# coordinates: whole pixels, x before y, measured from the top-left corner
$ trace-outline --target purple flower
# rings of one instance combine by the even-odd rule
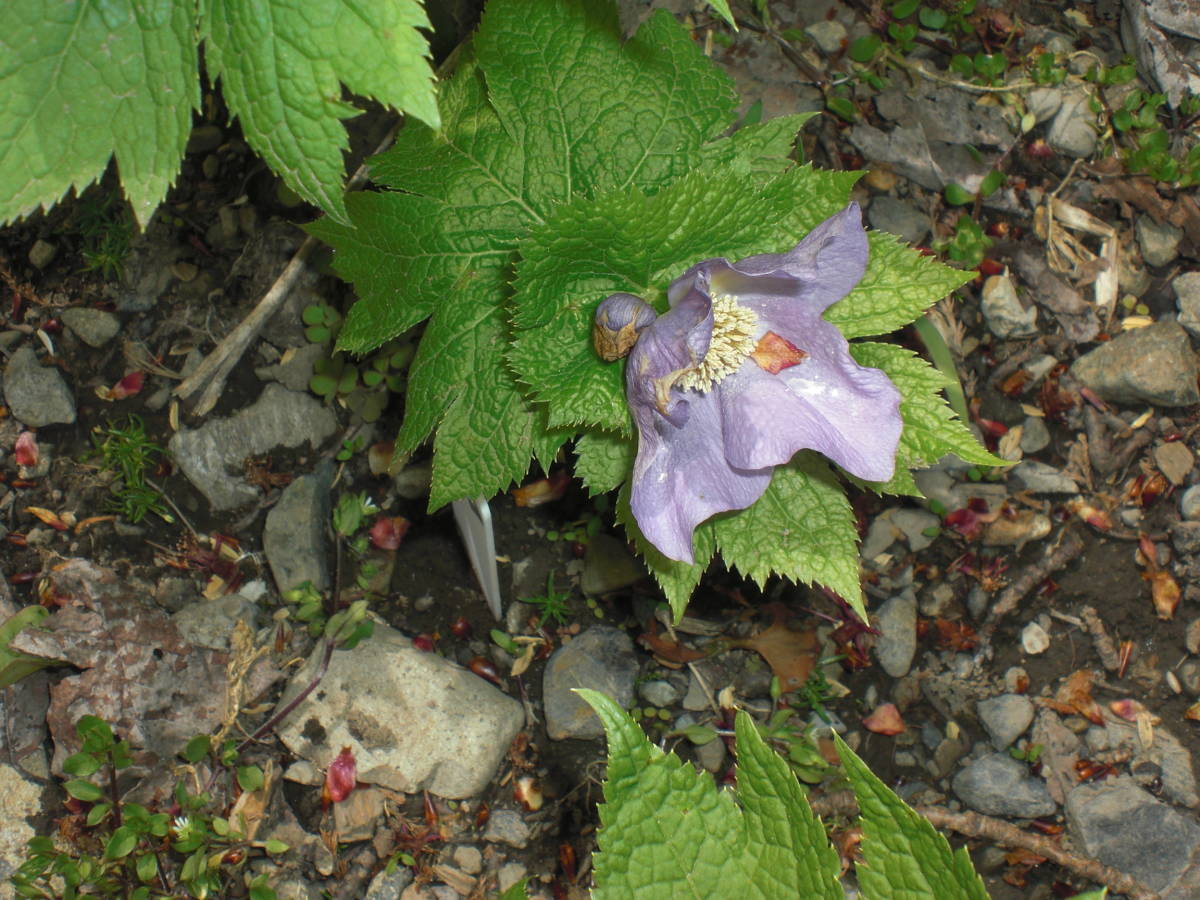
[[[732,264],[721,258],[697,263],[668,287],[669,311],[651,320],[653,309],[637,307],[627,293],[608,298],[596,309],[597,338],[625,326],[637,334],[625,369],[627,398],[640,435],[631,491],[631,509],[643,535],[667,557],[691,563],[693,529],[714,514],[751,506],[768,488],[773,469],[803,449],[817,450],[851,474],[871,482],[891,479],[901,427],[898,390],[881,370],[859,366],[850,355],[847,341],[836,327],[820,318],[824,310],[848,293],[863,276],[869,251],[857,203],[822,223],[788,253],[755,255]]]

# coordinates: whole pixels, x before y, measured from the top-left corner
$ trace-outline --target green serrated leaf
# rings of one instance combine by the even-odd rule
[[[1006,461],[987,452],[966,426],[952,411],[941,393],[947,383],[944,376],[913,352],[894,345],[870,342],[859,342],[850,344],[851,354],[859,364],[884,370],[902,394],[900,410],[904,425],[897,453],[897,471],[934,464],[948,453],[953,453],[965,462],[988,466],[1006,465]]]
[[[883,784],[840,738],[835,736],[838,753],[858,799],[864,836],[861,846],[866,861],[856,869],[863,895],[872,898],[954,897],[963,900],[987,900],[988,895],[982,881],[973,869],[966,847],[952,852],[944,836],[938,833],[928,821],[918,815]]]
[[[343,202],[344,152],[350,146],[341,120],[360,114],[360,110],[342,100],[342,84],[354,93],[403,111],[436,128],[440,122],[426,40],[417,29],[431,27],[418,0],[393,0],[363,5],[325,0],[201,0],[201,23],[208,74],[215,82],[219,77],[230,112],[239,118],[247,143],[260,154],[292,190],[343,224],[350,223]],[[168,8],[188,9],[185,4],[166,4]]]
[[[857,174],[825,172],[805,165],[764,182],[755,175],[722,173],[689,175],[650,197],[633,190],[611,193],[591,202],[581,200],[564,206],[543,226],[535,227],[522,247],[514,285],[513,345],[508,359],[537,402],[546,403],[552,427],[592,426],[627,434],[630,428],[622,375],[624,364],[604,364],[594,352],[590,338],[595,307],[610,293],[627,291],[661,303],[670,282],[699,260],[722,256],[735,260],[758,252],[780,252],[791,248],[812,228],[843,207]]]
[[[593,431],[581,436],[575,443],[576,462],[574,472],[583,482],[592,496],[614,490],[620,486],[630,473],[636,451],[635,441],[611,432]]]
[[[857,531],[852,510],[839,481],[823,458],[809,451],[799,452],[788,465],[777,467],[767,490],[755,504],[741,511],[718,515],[711,520],[722,559],[762,586],[775,573],[800,581],[823,585],[843,597],[865,622],[866,616],[860,580]]]
[[[731,11],[728,0],[708,0],[709,5],[728,24],[732,27],[734,31],[738,31],[738,27]]]
[[[609,745],[608,775],[604,787],[605,802],[600,808],[599,850],[594,856],[597,899],[649,896],[715,896],[840,898],[844,894],[837,880],[839,861],[785,763],[764,744],[744,712],[736,723],[740,809],[726,792],[717,790],[711,778],[651,744],[636,723],[609,698],[592,690],[579,690],[604,723]]]
[[[110,2],[53,4],[14,2],[0,5],[0,166],[0,221],[5,223],[57,202],[72,186],[78,192],[99,179],[115,155],[122,183],[137,220],[144,226],[171,185],[180,166],[191,125],[192,110],[199,108],[198,58],[193,33],[194,8],[188,3],[141,3],[130,0]]]
[[[971,278],[973,274],[951,268],[904,245],[895,236],[882,232],[870,232],[868,236],[870,249],[867,269],[861,281],[845,298],[831,306],[824,314],[825,319],[838,327],[848,339],[864,336],[888,333],[913,321],[929,307]]]
[[[761,123],[744,125],[727,138],[711,142],[702,148],[696,163],[696,170],[711,172],[724,169],[734,174],[754,174],[765,178],[780,174],[794,164],[792,158],[798,133],[807,121],[818,113],[810,112],[778,117]]]

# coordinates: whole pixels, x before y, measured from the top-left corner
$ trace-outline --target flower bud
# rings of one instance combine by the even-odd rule
[[[652,307],[637,296],[627,293],[616,293],[605,299],[596,309],[593,331],[593,342],[598,355],[606,361],[611,362],[626,356],[635,344],[641,331],[656,319],[657,315]]]

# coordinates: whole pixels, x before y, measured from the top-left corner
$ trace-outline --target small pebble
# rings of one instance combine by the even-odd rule
[[[1195,619],[1189,625],[1185,633],[1185,645],[1191,655],[1200,654],[1200,619]]]
[[[1021,641],[1024,651],[1030,655],[1038,655],[1046,651],[1050,645],[1050,637],[1044,628],[1036,622],[1031,622],[1021,631]]]
[[[1200,519],[1200,485],[1193,485],[1183,492],[1180,501],[1180,509],[1182,516],[1186,519]]]

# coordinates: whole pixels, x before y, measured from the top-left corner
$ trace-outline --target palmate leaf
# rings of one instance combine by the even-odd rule
[[[109,0],[103,3],[0,3],[0,223],[25,215],[99,179],[113,157],[136,219],[145,226],[177,175],[200,96],[197,39],[205,38],[207,74],[221,79],[229,109],[240,118],[246,140],[299,195],[344,221],[342,153],[348,142],[340,120],[360,112],[340,99],[342,86],[435,124],[439,121],[426,42],[416,28],[429,27],[419,0],[385,0],[365,5],[339,0]]]
[[[199,107],[198,55],[193,33],[194,11],[189,3],[116,1],[101,3],[11,2],[0,4],[0,224],[56,203],[71,187],[79,191],[100,178],[114,154],[135,217],[144,225],[163,198],[179,170],[191,124],[192,110]]]
[[[425,318],[431,317],[410,377],[405,420],[396,446],[410,450],[436,430],[432,508],[460,496],[496,493],[527,470],[531,456],[547,463],[567,435],[531,404],[503,364],[507,286],[519,241],[564,203],[606,191],[652,190],[687,171],[707,153],[732,116],[734,97],[728,78],[713,67],[667,13],[659,12],[629,42],[622,42],[613,9],[607,3],[499,0],[490,4],[473,46],[441,93],[441,132],[413,122],[402,130],[393,148],[371,162],[375,180],[394,190],[347,202],[353,228],[325,219],[310,230],[334,246],[336,270],[357,286],[359,297],[339,337],[340,349],[366,352]],[[759,130],[740,143],[756,167],[773,148],[791,146],[779,127]]]
[[[594,856],[597,900],[646,897],[724,897],[767,898],[801,897],[831,900],[845,896],[838,882],[839,861],[788,766],[762,740],[747,714],[739,713],[736,721],[738,806],[730,792],[718,791],[711,778],[650,743],[638,725],[608,697],[589,689],[580,691],[602,720],[607,734],[609,759],[600,816],[599,850]]]
[[[219,80],[231,113],[239,118],[247,142],[295,192],[339,221],[348,222],[342,196],[343,152],[349,145],[341,120],[360,114],[360,110],[341,100],[341,84],[354,93],[402,110],[435,127],[440,123],[426,41],[417,29],[430,27],[419,0],[392,0],[363,4],[334,0],[201,0],[201,20],[209,78]]]

